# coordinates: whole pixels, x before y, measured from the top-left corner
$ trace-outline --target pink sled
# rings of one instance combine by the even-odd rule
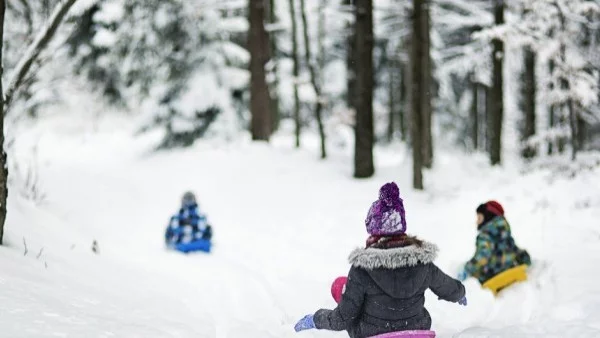
[[[435,338],[435,332],[428,330],[409,330],[407,331],[403,331],[388,333],[370,337],[371,338],[393,338],[397,337],[410,338]],[[345,290],[345,285],[347,281],[347,277],[338,277],[333,283],[331,287],[331,292],[332,296],[337,303],[339,303]]]
[[[409,331],[405,331],[393,332],[379,335],[370,337],[371,338],[393,338],[397,337],[412,338],[435,338],[436,336],[435,332],[434,331],[426,330],[407,330]]]

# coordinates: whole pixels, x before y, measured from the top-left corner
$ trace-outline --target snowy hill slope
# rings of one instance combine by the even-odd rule
[[[103,128],[96,134],[35,131],[21,138],[19,152],[26,155],[27,140],[39,140],[40,184],[48,197],[39,207],[15,194],[11,196],[6,234],[7,247],[0,247],[0,337],[345,337],[344,333],[318,332],[293,333],[293,323],[306,313],[335,305],[329,294],[330,281],[348,271],[346,256],[356,246],[363,245],[365,237],[363,219],[381,184],[394,179],[399,185],[406,204],[409,232],[439,244],[441,252],[437,264],[452,276],[474,250],[474,210],[478,203],[494,197],[503,203],[518,244],[528,250],[536,262],[529,281],[505,291],[497,300],[471,280],[467,281],[468,308],[442,302],[430,293],[426,302],[440,337],[564,337],[600,337],[600,256],[598,220],[600,216],[600,170],[583,172],[575,178],[563,178],[541,170],[521,175],[516,168],[490,169],[476,156],[438,154],[436,169],[427,173],[428,192],[419,193],[410,190],[410,163],[403,149],[380,149],[377,154],[379,170],[375,179],[356,181],[350,177],[350,161],[341,154],[321,163],[311,151],[292,152],[277,139],[274,146],[238,142],[227,145],[207,142],[187,150],[155,154],[147,153],[147,139],[132,140],[128,130]],[[176,210],[181,192],[193,188],[215,229],[215,247],[213,255],[181,255],[163,250],[163,231],[170,214]],[[100,255],[91,253],[91,243],[98,240]],[[24,237],[28,252],[24,256]]]

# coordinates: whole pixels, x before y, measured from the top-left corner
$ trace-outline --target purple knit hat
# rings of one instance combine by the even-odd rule
[[[403,201],[400,197],[398,186],[393,182],[384,184],[380,189],[379,199],[372,204],[369,210],[367,218],[365,222],[368,234],[377,236],[389,236],[402,234],[406,232],[405,210],[403,205]]]

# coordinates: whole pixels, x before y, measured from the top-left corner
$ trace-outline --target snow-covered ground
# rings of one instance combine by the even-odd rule
[[[278,138],[270,145],[237,141],[230,143],[205,141],[190,149],[159,153],[149,153],[153,135],[133,139],[131,130],[120,123],[96,124],[92,133],[77,121],[57,120],[19,135],[16,147],[22,167],[31,162],[29,149],[37,143],[38,186],[47,196],[37,204],[20,196],[20,183],[13,184],[4,247],[0,247],[0,337],[234,337],[257,338],[306,337],[345,337],[344,333],[312,331],[293,333],[295,320],[322,307],[334,307],[329,291],[331,280],[347,272],[346,256],[354,247],[362,245],[366,237],[363,221],[381,183],[396,180],[405,200],[409,232],[440,245],[439,267],[454,276],[460,264],[473,253],[475,236],[474,211],[479,202],[494,198],[504,204],[518,244],[528,250],[535,261],[528,281],[504,291],[496,300],[473,280],[467,281],[467,308],[439,301],[430,293],[426,302],[439,337],[600,337],[600,169],[584,171],[573,178],[543,170],[527,170],[517,165],[491,169],[483,157],[438,150],[435,169],[426,173],[427,192],[411,191],[411,166],[408,152],[401,145],[377,150],[378,173],[372,180],[351,179],[351,158],[339,152],[323,162],[310,150],[293,151],[289,139]],[[215,246],[212,255],[184,255],[165,251],[162,241],[167,219],[176,209],[183,190],[194,189],[215,230]],[[92,241],[98,241],[99,255],[92,253]]]

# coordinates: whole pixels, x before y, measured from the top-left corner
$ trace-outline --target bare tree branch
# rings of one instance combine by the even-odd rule
[[[5,117],[8,112],[14,93],[18,90],[23,80],[33,64],[40,54],[47,46],[55,34],[62,21],[72,6],[77,0],[65,0],[57,5],[47,25],[37,36],[17,65],[10,82],[9,82],[4,100],[4,107]]]
[[[20,3],[23,8],[23,12],[22,13],[27,24],[27,36],[29,37],[33,32],[33,25],[32,10],[27,0],[19,0]]]
[[[320,78],[318,74],[312,57],[310,41],[308,30],[308,22],[306,14],[306,9],[305,0],[300,0],[301,17],[303,25],[303,33],[305,48],[305,59],[310,75],[310,81],[315,92],[316,98],[316,103],[315,112],[320,136],[321,150],[321,158],[324,159],[327,157],[325,133],[322,114],[324,99],[322,96],[321,86],[319,80]]]

